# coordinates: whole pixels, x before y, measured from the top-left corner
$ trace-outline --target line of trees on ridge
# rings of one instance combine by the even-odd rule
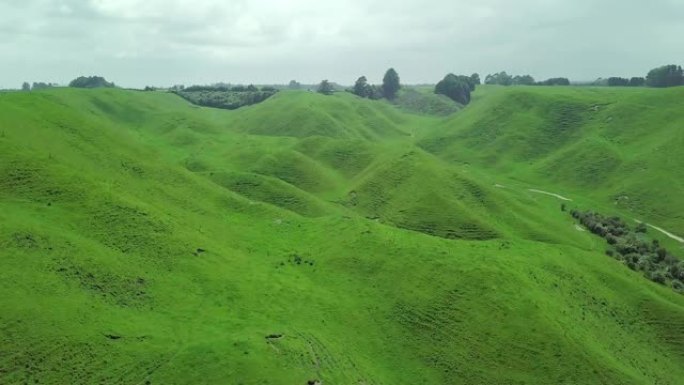
[[[515,86],[515,85],[540,86],[568,86],[571,84],[568,78],[562,77],[552,78],[537,82],[531,75],[515,75],[515,76],[508,74],[505,70],[497,73],[486,75],[484,83],[490,85]]]
[[[646,77],[634,77],[630,78],[616,77],[610,77],[606,79],[599,78],[591,85],[615,87],[646,87],[663,88],[680,86],[684,86],[684,71],[680,65],[671,64],[655,68],[649,71]]]
[[[353,87],[348,91],[360,97],[375,100],[385,98],[389,100],[395,99],[398,92],[401,88],[400,78],[397,72],[394,68],[389,68],[384,75],[382,85],[375,85],[368,83],[367,76],[362,76],[357,79]],[[326,79],[321,82],[318,87],[317,92],[327,95],[332,94],[335,90],[333,84]]]

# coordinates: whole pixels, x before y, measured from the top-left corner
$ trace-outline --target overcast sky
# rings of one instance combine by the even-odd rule
[[[477,72],[482,75],[503,70],[515,74],[530,74],[539,79],[561,75],[576,80],[592,80],[598,77],[644,75],[648,69],[663,64],[684,64],[684,0],[347,0],[0,0],[0,87],[19,87],[22,81],[44,81],[64,83],[80,75],[101,75],[124,87],[222,82],[239,83],[285,83],[292,79],[313,84],[325,78],[350,85],[359,75],[365,75],[373,82],[379,82],[387,67],[395,67],[404,83],[434,83],[447,73],[468,74]]]

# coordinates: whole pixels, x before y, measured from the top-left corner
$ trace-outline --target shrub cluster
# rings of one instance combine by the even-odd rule
[[[247,86],[241,85],[234,85],[234,86],[223,84],[218,84],[214,85],[195,85],[184,88],[183,91],[190,92],[197,92],[201,91],[214,92],[256,92],[260,91],[265,92],[272,92],[276,91],[276,88],[271,86],[265,86],[261,87],[261,89],[251,84]]]
[[[378,100],[383,98],[383,94],[381,86],[377,86],[369,83],[368,84],[366,76],[360,76],[357,80],[354,85],[354,87],[349,91],[356,95],[363,98],[368,98],[374,100]]]
[[[272,87],[262,87],[261,90],[252,85],[246,86],[228,86],[220,85],[218,86],[193,86],[174,91],[173,92],[190,102],[197,105],[209,107],[233,110],[245,106],[256,104],[264,101],[279,91]]]
[[[470,103],[471,97],[471,93],[474,92],[479,80],[479,75],[475,78],[476,74],[469,76],[460,75],[458,76],[450,73],[445,76],[444,79],[437,83],[435,90],[435,94],[442,94],[459,103],[466,105]]]
[[[665,285],[670,284],[675,290],[684,293],[684,263],[672,255],[655,240],[649,240],[646,235],[647,229],[646,224],[640,223],[632,229],[620,217],[607,217],[595,212],[572,210],[571,215],[590,231],[595,234],[604,238],[609,246],[605,254],[621,261],[633,270],[643,272],[646,277],[655,282]]]
[[[78,88],[112,88],[116,87],[114,83],[107,81],[104,77],[98,76],[81,76],[69,82],[69,87]]]

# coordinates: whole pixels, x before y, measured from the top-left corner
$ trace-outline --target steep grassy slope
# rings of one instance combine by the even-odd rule
[[[274,96],[272,100],[241,111],[239,120],[235,121],[232,127],[253,134],[287,136],[295,137],[324,136],[338,138],[375,140],[408,135],[396,126],[406,121],[406,117],[383,103],[376,103],[371,107],[364,103],[359,103],[356,97],[349,94],[341,94],[334,98],[324,98],[319,94],[308,92],[283,92]]]
[[[444,95],[435,94],[433,88],[413,87],[415,88],[404,88],[399,91],[396,97],[391,103],[403,110],[410,113],[414,113],[426,115],[447,116],[457,112],[464,107]]]
[[[591,384],[677,384],[684,376],[684,296],[646,280],[604,255],[602,242],[576,229],[555,198],[531,193],[495,173],[454,162],[444,146],[439,158],[413,145],[415,135],[468,129],[466,123],[402,114],[386,104],[341,95],[328,98],[306,93],[283,93],[259,105],[232,112],[192,107],[173,95],[105,90],[50,90],[42,93],[0,93],[0,383],[249,384],[301,384],[317,379],[327,384]]]
[[[535,88],[485,89],[485,94],[468,109],[443,124],[443,128],[429,131],[418,143],[421,147],[452,162],[467,163],[493,170],[499,175],[524,181],[530,185],[553,186],[570,194],[594,199],[602,206],[611,206],[637,217],[660,224],[676,233],[684,234],[684,157],[679,155],[684,144],[682,101],[684,97],[684,88],[661,90],[648,89]]]

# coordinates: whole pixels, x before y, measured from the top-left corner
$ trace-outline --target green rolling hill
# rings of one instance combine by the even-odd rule
[[[684,185],[681,177],[684,172],[684,158],[677,154],[684,144],[684,133],[681,129],[684,89],[624,89],[588,88],[566,89],[558,88],[542,89],[519,88],[487,90],[488,94],[472,106],[422,137],[418,146],[450,162],[479,166],[504,176],[536,185],[553,186],[578,196],[592,198],[605,205],[612,205],[634,216],[660,223],[684,235]]]
[[[684,294],[650,281],[605,254],[606,241],[580,229],[560,204],[643,220],[684,236],[684,160],[681,156],[684,89],[501,88],[481,87],[470,106],[446,117],[411,99],[414,109],[342,94],[327,96],[306,92],[282,92],[260,104],[232,111],[195,107],[172,93],[69,89],[0,93],[0,384],[304,384],[313,380],[330,384],[681,384],[684,377]],[[648,233],[682,258],[682,244],[652,229]],[[559,193],[572,201],[532,191]]]

